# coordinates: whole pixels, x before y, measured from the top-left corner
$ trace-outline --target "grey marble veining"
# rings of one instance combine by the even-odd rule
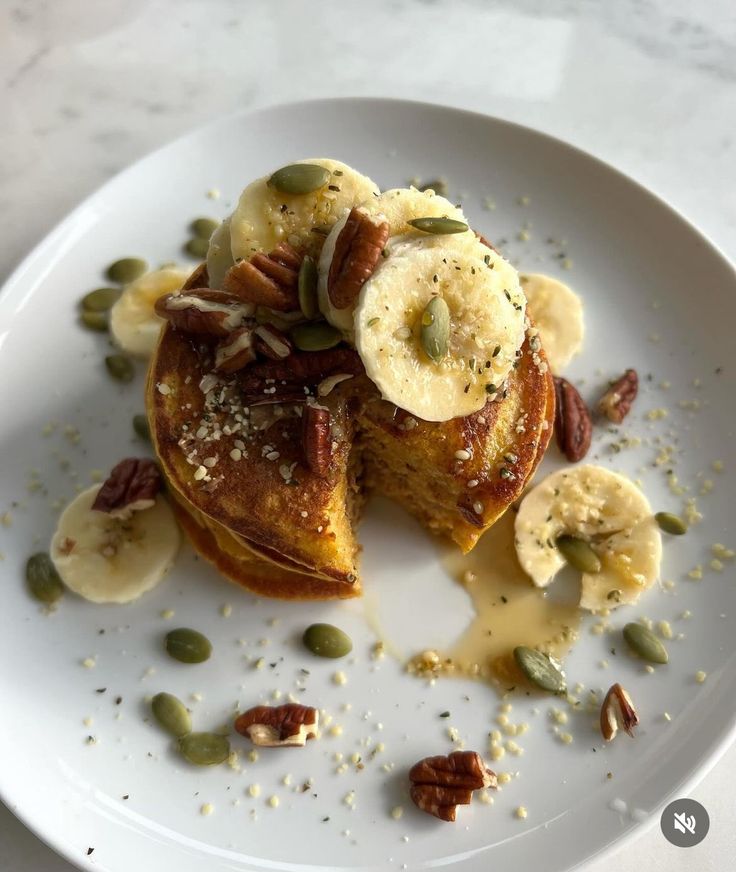
[[[134,159],[196,125],[229,111],[290,100],[338,95],[400,96],[442,102],[502,116],[558,135],[617,165],[671,201],[736,258],[736,4],[731,0],[457,0],[388,0],[331,2],[204,0],[5,0],[0,6],[0,84],[4,122],[0,145],[0,214],[4,215],[0,278],[80,199]],[[0,869],[15,872],[67,872],[71,868],[44,847],[5,811],[0,809]],[[665,845],[654,830],[634,846],[595,867],[596,872],[689,871],[695,855]],[[694,794],[711,810],[711,819],[733,820],[732,786],[736,778],[736,751],[732,751]],[[698,870],[723,872],[736,854],[734,828],[717,827],[697,851]]]

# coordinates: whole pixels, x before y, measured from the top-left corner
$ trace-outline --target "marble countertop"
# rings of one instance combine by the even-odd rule
[[[0,212],[5,217],[0,262],[0,281],[40,238],[84,196],[145,152],[222,113],[303,98],[342,95],[400,96],[441,102],[493,114],[553,133],[611,162],[669,200],[736,260],[736,7],[731,0],[695,4],[686,0],[453,0],[376,0],[370,5],[347,0],[318,4],[287,0],[245,3],[233,0],[114,0],[93,4],[85,0],[6,0],[0,7],[0,84],[5,121],[0,146]],[[656,827],[616,855],[591,867],[594,872],[674,871],[725,872],[736,853],[733,806],[736,749],[731,749],[692,795],[710,811],[711,831],[703,844],[687,851],[667,845]],[[71,867],[52,853],[0,805],[0,869],[16,872],[71,872]]]

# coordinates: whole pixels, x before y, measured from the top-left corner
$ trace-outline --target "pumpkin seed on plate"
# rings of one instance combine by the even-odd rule
[[[342,339],[342,334],[335,328],[325,322],[312,322],[298,325],[291,330],[290,335],[295,345],[299,350],[308,351],[317,351],[329,349],[337,345]]]
[[[147,263],[144,259],[130,257],[121,259],[116,261],[109,266],[106,271],[106,276],[112,281],[121,284],[126,284],[133,281],[145,273],[148,267]]]
[[[116,288],[106,287],[102,287],[91,291],[84,296],[81,301],[81,306],[84,311],[101,312],[105,312],[109,310],[121,295],[121,291]]]
[[[317,269],[313,258],[308,255],[303,258],[298,275],[298,297],[300,309],[306,318],[313,319],[319,314],[319,310],[317,300],[317,284],[318,278]]]
[[[406,223],[424,232],[432,234],[454,234],[468,231],[468,225],[464,222],[458,220],[445,217],[424,217],[410,220]]]
[[[449,344],[450,324],[450,314],[448,305],[443,298],[436,296],[430,300],[422,313],[420,335],[422,347],[427,355],[436,363],[446,356]]]
[[[269,186],[282,193],[296,195],[311,193],[327,184],[330,178],[330,172],[323,167],[313,164],[293,164],[281,168],[272,174],[268,181]]]
[[[132,425],[135,432],[140,438],[147,441],[151,441],[150,427],[146,415],[142,414],[136,414],[132,420]]]
[[[672,513],[666,512],[657,512],[654,517],[658,525],[662,531],[671,535],[684,535],[688,529],[686,523],[678,516]]]
[[[34,598],[46,604],[51,604],[57,601],[63,594],[64,586],[58,573],[48,553],[44,552],[39,552],[29,557],[26,566],[26,579],[29,591]]]
[[[209,247],[209,241],[206,239],[196,237],[191,239],[185,244],[184,249],[186,253],[195,258],[201,259],[206,257]]]
[[[135,374],[135,370],[132,361],[123,355],[116,354],[105,357],[105,365],[111,377],[118,381],[126,383],[132,381]]]
[[[600,572],[601,568],[601,560],[588,542],[580,538],[569,535],[561,535],[556,541],[556,545],[559,551],[569,565],[581,572],[593,574]]]
[[[563,674],[547,655],[535,649],[524,646],[517,646],[513,652],[516,663],[528,680],[537,687],[552,693],[564,693],[566,689],[566,682]]]
[[[345,656],[352,650],[352,642],[349,636],[337,627],[326,623],[316,623],[309,626],[303,634],[303,643],[308,650],[317,656],[331,658],[337,658]]]
[[[220,222],[214,219],[203,217],[192,220],[190,227],[190,230],[195,237],[209,241],[210,238],[214,232],[219,226]]]
[[[632,650],[643,659],[651,663],[664,664],[668,663],[668,653],[662,642],[648,628],[637,622],[632,622],[625,625],[623,632],[624,639]]]
[[[80,322],[88,329],[99,332],[107,332],[109,325],[108,313],[104,311],[83,310],[80,315]]]
[[[214,765],[224,762],[230,754],[230,743],[226,737],[214,733],[204,732],[191,732],[179,739],[179,749],[183,757],[194,765]]]
[[[191,715],[182,702],[174,695],[164,692],[160,692],[153,697],[151,704],[152,712],[160,726],[177,738],[181,738],[191,732]]]
[[[202,634],[195,630],[188,628],[178,628],[169,632],[165,638],[165,647],[167,652],[171,657],[184,663],[200,663],[209,659],[212,651],[212,646],[209,640]]]

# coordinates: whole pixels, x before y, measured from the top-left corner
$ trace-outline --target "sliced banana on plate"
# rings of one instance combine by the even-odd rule
[[[116,344],[125,351],[138,357],[147,357],[152,354],[157,342],[161,326],[164,322],[154,311],[155,302],[160,297],[179,290],[188,277],[188,272],[179,268],[168,267],[149,272],[127,285],[119,298],[112,307],[110,315],[110,330]]]
[[[229,217],[221,222],[210,239],[206,260],[207,269],[209,280],[208,287],[214,289],[221,289],[225,274],[235,264],[231,249],[230,230],[231,218]]]
[[[313,228],[318,227],[326,230],[354,206],[379,194],[379,189],[373,181],[345,164],[328,158],[318,158],[301,161],[255,181],[245,188],[231,219],[231,251],[234,258],[248,259],[258,251],[270,251],[283,241],[311,251],[318,249]],[[289,175],[286,171],[302,164],[326,170],[323,182],[316,189],[302,193],[287,193],[283,188],[300,191],[311,185],[288,184],[295,181],[294,174]]]
[[[556,542],[563,536],[581,541],[583,547],[589,546],[598,558],[599,572],[582,572],[581,608],[596,610],[635,602],[658,578],[662,551],[661,536],[648,500],[634,483],[620,474],[596,465],[583,465],[553,473],[528,492],[522,501],[515,522],[515,544],[520,565],[538,587],[547,587],[566,562]]]
[[[446,236],[442,245],[407,244],[383,260],[362,288],[354,316],[356,346],[369,376],[386,399],[424,421],[442,421],[471,414],[484,406],[489,397],[499,393],[524,340],[525,302],[515,269],[498,254],[482,246],[483,258],[477,248],[456,242],[455,236]],[[441,304],[430,302],[440,297]]]
[[[543,274],[522,274],[519,278],[526,297],[529,315],[538,329],[550,369],[556,375],[561,374],[572,358],[581,351],[584,334],[583,308],[580,298],[566,285],[558,280]]]
[[[101,485],[96,485],[79,494],[61,514],[51,545],[51,558],[64,583],[74,592],[95,603],[129,603],[157,585],[172,566],[179,548],[180,534],[173,514],[165,499],[159,493],[152,508],[134,512],[129,518],[123,519],[91,509]]]

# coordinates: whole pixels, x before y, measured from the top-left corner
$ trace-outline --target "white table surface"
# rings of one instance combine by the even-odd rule
[[[611,162],[663,195],[736,260],[736,5],[733,0],[505,0],[386,0],[329,2],[206,0],[2,0],[0,7],[0,79],[3,133],[0,139],[0,213],[3,217],[0,278],[79,200],[134,159],[195,126],[226,112],[302,98],[344,95],[398,96],[441,102],[497,115],[553,133]],[[591,865],[591,872],[728,872],[736,861],[736,748],[732,748],[692,794],[710,813],[712,829],[702,845],[685,851],[668,845],[656,827],[615,855]],[[72,867],[55,855],[0,805],[0,871],[5,872],[71,872]]]

